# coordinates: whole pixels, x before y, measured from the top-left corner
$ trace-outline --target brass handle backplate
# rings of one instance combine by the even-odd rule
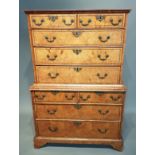
[[[109,75],[106,73],[103,75],[102,75],[99,73],[97,73],[96,76],[100,79],[104,79]]]
[[[47,110],[48,114],[52,115],[56,113],[58,111],[55,109],[53,110]]]
[[[45,97],[45,95],[35,95],[35,99],[36,98],[39,100],[43,100]]]
[[[75,67],[74,70],[74,71],[79,72],[83,69],[79,67]]]
[[[118,101],[121,97],[122,96],[113,97],[115,96],[110,96],[110,98],[114,101]]]
[[[104,20],[106,18],[102,15],[96,15],[96,20],[100,21],[100,22]]]
[[[41,26],[43,24],[44,20],[45,19],[41,19],[39,23],[37,23],[35,19],[32,19],[32,22],[37,26]]]
[[[71,19],[70,23],[67,23],[65,19],[63,19],[62,21],[66,26],[70,26],[75,22],[73,21],[75,20]]]
[[[118,26],[122,21],[122,19],[119,19],[117,23],[116,22],[115,24],[113,19],[110,19],[110,23],[114,26]]]
[[[98,111],[101,115],[105,115],[109,113],[109,110],[104,111],[104,113],[100,108]]]
[[[109,129],[102,129],[98,128],[98,132],[102,134],[106,134],[108,130]]]
[[[48,76],[53,79],[57,78],[58,75],[59,77],[59,73],[48,73]]]
[[[48,36],[43,37],[45,38],[47,42],[52,43],[55,41],[56,37],[49,38]]]
[[[58,128],[56,127],[48,127],[48,130],[52,132],[57,132],[58,130]]]
[[[55,22],[58,18],[58,16],[48,16],[48,19],[53,22]]]
[[[98,38],[101,42],[106,43],[110,38],[110,36],[107,36],[106,39],[103,40],[102,36],[99,36]]]
[[[72,33],[74,36],[75,37],[77,38],[83,33],[79,31],[74,31]]]
[[[48,60],[52,61],[56,60],[57,56],[56,54],[52,56],[48,54],[47,55]]]
[[[83,101],[86,101],[90,98],[92,97],[89,95],[85,97],[81,96],[80,95],[80,99]]]
[[[93,21],[90,19],[88,19],[87,23],[83,23],[83,20],[81,18],[80,21],[78,22],[80,22],[82,26],[87,26]]]
[[[74,52],[77,56],[78,55],[83,51],[80,49],[73,49],[73,54]]]

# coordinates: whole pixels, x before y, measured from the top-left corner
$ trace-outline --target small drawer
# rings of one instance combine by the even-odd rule
[[[79,67],[71,67],[65,66],[67,67],[61,66],[36,66],[36,68],[37,82],[44,83],[59,83],[68,84],[66,83],[75,84],[92,84],[90,83],[97,84],[113,84],[120,83],[120,67]]]
[[[105,27],[118,28],[125,27],[125,14],[82,14],[78,15],[78,27],[81,28],[86,28],[84,29],[91,28],[107,28]]]
[[[76,102],[77,100],[77,93],[73,92],[67,92],[51,91],[36,91],[34,94],[34,101],[37,102]]]
[[[119,139],[120,137],[120,123],[118,122],[105,122],[87,121],[69,121],[53,120],[51,121],[37,121],[38,130],[38,134],[39,136],[50,137],[68,137],[83,138],[96,138],[100,139],[104,138],[111,139]]]
[[[73,119],[92,120],[105,120],[114,121],[121,120],[121,113],[122,107],[120,106],[116,106],[94,105],[82,104],[74,103],[76,104],[54,105],[35,105],[36,117],[40,119]]]
[[[115,93],[99,92],[80,92],[79,95],[79,102],[82,103],[104,103],[119,104],[123,104],[124,100],[124,98],[125,94],[123,93]]]
[[[65,49],[57,48],[34,48],[35,62],[36,65],[44,65],[63,64],[122,64],[122,49],[120,48],[97,48],[93,49],[79,48],[63,48]]]
[[[109,30],[80,30],[72,31],[74,30],[69,31],[65,30],[54,30],[56,31],[48,30],[34,30],[32,31],[33,39],[33,45],[36,46],[55,47],[77,46],[96,46],[94,47],[103,46],[122,46],[124,41],[124,30],[118,29],[117,30],[113,29],[112,30],[108,29]]]
[[[65,14],[42,14],[44,15],[35,14],[37,15],[33,14],[35,15],[30,15],[30,20],[31,28],[44,29],[44,28],[49,29],[63,29],[63,28],[65,29],[76,28],[76,15],[70,14],[71,15]]]

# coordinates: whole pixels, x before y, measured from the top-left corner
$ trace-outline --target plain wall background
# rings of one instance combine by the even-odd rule
[[[20,69],[19,67],[20,81],[20,113],[21,115],[26,113],[32,117],[32,113],[31,98],[29,91],[29,87],[33,82],[33,69],[31,57],[31,52],[28,32],[27,21],[26,15],[24,14],[24,10],[30,10],[34,9],[38,10],[65,9],[124,9],[128,8],[132,10],[129,15],[128,19],[128,23],[126,43],[124,62],[124,68],[123,75],[124,83],[128,88],[125,105],[125,119],[127,123],[125,126],[125,130],[124,135],[126,136],[132,127],[135,122],[136,96],[136,69],[135,65],[136,65],[135,59],[136,61],[136,29],[135,31],[136,25],[136,7],[135,0],[20,0],[20,8],[19,12],[20,20],[20,50],[19,57],[20,63],[19,61]],[[26,117],[24,118],[20,117],[20,124],[21,139],[23,139],[25,130],[24,130],[27,126],[24,127],[24,122]],[[127,152],[131,152],[130,146]],[[34,129],[31,127],[30,131]],[[131,118],[132,115],[135,118]],[[131,120],[134,122],[130,122]],[[130,145],[136,145],[135,144]],[[135,127],[134,128],[135,131]]]

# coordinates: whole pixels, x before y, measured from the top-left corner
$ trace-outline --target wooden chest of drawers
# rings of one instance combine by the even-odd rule
[[[32,54],[34,73],[34,83],[30,88],[32,99],[33,110],[36,134],[34,140],[34,146],[38,148],[48,143],[102,144],[109,145],[118,150],[122,150],[123,142],[121,132],[125,95],[126,89],[122,82],[122,69],[124,53],[126,31],[127,17],[130,10],[89,10],[73,11],[26,11],[28,19],[28,24]]]

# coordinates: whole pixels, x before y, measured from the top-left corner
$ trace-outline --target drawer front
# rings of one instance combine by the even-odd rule
[[[32,31],[33,37],[33,45],[36,46],[44,46],[48,47],[63,46],[61,47],[68,46],[79,46],[77,45],[86,46],[86,45],[89,46],[119,46],[123,45],[123,39],[124,31],[122,30],[87,30],[83,31],[79,30],[75,31],[71,31],[63,30],[59,31],[41,30],[34,30]]]
[[[124,93],[112,93],[98,92],[94,93],[96,92],[80,92],[79,95],[79,103],[106,103],[119,104],[123,104],[124,100]]]
[[[36,68],[37,82],[44,83],[71,83],[78,84],[83,83],[88,84],[86,83],[92,84],[90,83],[97,84],[111,84],[115,83],[115,84],[120,82],[120,67],[72,67],[54,66],[37,66]]]
[[[50,91],[38,91],[34,93],[34,101],[37,102],[76,102],[77,100],[77,93],[73,92],[66,92]]]
[[[120,120],[121,118],[121,106],[107,106],[95,105],[91,105],[71,104],[68,104],[64,105],[36,105],[35,108],[37,118],[46,119],[44,118],[53,119],[76,119],[93,120]]]
[[[68,49],[50,48],[34,48],[35,60],[36,65],[43,65],[62,64],[121,64],[122,62],[122,49],[120,48],[108,48],[98,49],[100,48],[92,49],[84,49],[80,48],[76,49],[77,48]]]
[[[37,121],[38,130],[39,132],[39,136],[52,137],[68,137],[87,138],[107,138],[116,139],[120,138],[120,123],[118,122],[111,122],[105,123],[101,122],[89,121],[64,121],[59,120],[55,121]]]
[[[78,27],[81,28],[99,28],[110,27],[114,28],[125,27],[125,14],[81,14],[79,15],[78,16]]]
[[[63,14],[60,15],[56,14],[47,14],[41,15],[35,14],[37,15],[30,15],[30,23],[32,28],[42,29],[45,28],[52,29],[50,28],[55,29],[59,29],[66,28],[64,29],[72,28],[76,28],[76,15],[70,14],[71,15],[65,14],[67,15]]]

